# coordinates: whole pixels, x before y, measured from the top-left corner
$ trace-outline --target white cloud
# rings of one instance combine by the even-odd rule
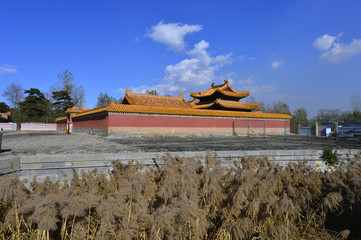
[[[284,64],[284,62],[282,61],[274,61],[271,65],[272,68],[276,69],[280,67],[280,66]]]
[[[165,23],[161,20],[158,25],[152,26],[146,35],[151,38],[155,41],[166,44],[169,48],[177,51],[181,51],[185,49],[185,44],[184,39],[185,35],[194,32],[200,31],[203,27],[200,25],[192,25],[177,23]]]
[[[138,92],[143,93],[147,90],[156,90],[160,95],[169,94],[173,95],[174,94],[194,89],[199,86],[212,84],[210,83],[216,79],[215,72],[220,69],[223,65],[231,63],[231,53],[226,55],[220,55],[213,57],[206,51],[209,46],[209,43],[203,40],[193,46],[195,48],[185,53],[190,57],[175,64],[168,65],[164,71],[165,75],[159,85],[149,86],[144,85],[139,87],[133,88],[133,92]]]
[[[0,66],[0,75],[3,74],[5,74],[18,73],[18,72],[15,66],[10,65],[6,64],[2,65],[4,66]]]
[[[361,54],[361,39],[353,39],[353,41],[349,44],[338,43],[334,43],[331,49],[325,52],[321,55],[321,58],[328,60],[332,62],[338,62],[352,58],[353,56]]]
[[[319,37],[313,42],[313,46],[317,49],[321,51],[325,51],[329,49],[336,40],[337,38],[336,36],[332,36],[327,34],[322,35],[324,36]]]
[[[233,85],[235,83],[235,79],[234,81],[233,76],[235,76],[235,72],[230,72],[226,74],[225,73],[225,77],[221,77],[216,80],[220,80],[221,81],[227,79],[229,83],[229,84]]]
[[[257,85],[256,83],[257,77],[252,74],[247,77],[247,78],[239,80],[238,82],[241,86],[241,89],[245,91],[249,91],[251,96],[263,94],[273,92],[277,87],[277,85]]]
[[[350,59],[354,56],[361,54],[361,39],[353,39],[350,44],[346,44],[342,42],[338,42],[343,33],[341,33],[336,36],[333,36],[326,34],[316,39],[313,44],[314,47],[323,52],[319,58],[325,59],[331,62],[338,62]]]
[[[224,55],[211,56],[207,50],[210,45],[207,41],[203,40],[194,45],[194,46],[191,50],[185,51],[186,47],[186,43],[184,41],[184,36],[189,33],[200,31],[203,27],[200,25],[190,25],[178,23],[163,23],[162,21],[157,25],[151,27],[150,31],[148,31],[147,36],[158,42],[165,43],[170,48],[177,51],[183,51],[188,57],[180,62],[173,64],[167,66],[164,71],[164,76],[159,84],[151,86],[143,85],[139,87],[132,88],[134,92],[138,92],[143,93],[147,90],[156,90],[161,95],[174,95],[177,93],[188,91],[194,91],[197,87],[205,85],[210,85],[212,81],[219,79],[215,72],[226,64],[230,64],[232,53]]]
[[[248,85],[253,84],[254,80],[252,79],[254,79],[254,75],[252,75],[248,76],[246,79],[242,79],[238,81],[240,83],[238,84],[244,85]]]
[[[277,85],[252,85],[247,87],[247,91],[250,91],[251,95],[258,95],[273,92],[277,87]]]

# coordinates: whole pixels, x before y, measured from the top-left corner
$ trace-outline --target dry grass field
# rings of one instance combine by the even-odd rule
[[[259,159],[245,158],[231,169],[222,168],[211,156],[207,157],[205,166],[192,159],[175,158],[168,156],[163,166],[143,169],[141,165],[130,162],[126,165],[114,163],[114,171],[109,175],[99,174],[95,171],[81,176],[75,175],[71,182],[52,182],[48,179],[41,183],[33,179],[29,190],[16,177],[6,177],[1,180],[0,189],[0,239],[347,239],[360,239],[361,235],[361,156],[350,156],[347,169],[337,169],[327,172],[319,172],[307,167],[305,163],[294,164],[284,168],[271,164],[267,157]]]

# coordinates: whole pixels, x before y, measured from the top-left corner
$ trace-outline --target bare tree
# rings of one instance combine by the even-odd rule
[[[321,122],[327,122],[342,121],[343,119],[343,113],[338,109],[320,109],[318,112],[316,117],[315,118],[316,121]]]
[[[24,96],[24,90],[20,84],[17,84],[13,83],[11,84],[5,88],[1,94],[2,96],[6,98],[13,108],[18,109],[19,105],[19,103],[23,100]]]
[[[291,112],[289,107],[287,103],[280,101],[272,103],[274,104],[271,105],[273,106],[267,105],[266,112],[273,113],[277,113],[281,114],[285,113],[289,115],[291,115]]]
[[[112,102],[116,102],[116,99],[115,98],[111,96],[106,93],[102,93],[102,92],[98,95],[97,102],[97,103],[95,107],[98,108],[106,106]]]
[[[359,91],[358,93],[354,93],[351,97],[350,100],[352,109],[354,112],[357,111],[361,111],[361,96],[360,98],[361,93]]]
[[[77,87],[74,81],[73,74],[73,73],[67,70],[63,70],[62,72],[58,74],[58,82],[51,88],[51,92],[58,91],[66,91],[72,99],[74,103],[77,107],[80,107],[85,104],[85,98],[84,89],[82,85],[78,86]]]
[[[241,101],[246,102],[247,102],[251,103],[256,104],[258,103],[260,107],[258,108],[263,112],[267,111],[266,110],[264,102],[260,101],[259,101],[253,96],[248,96]]]
[[[85,98],[84,89],[82,85],[79,85],[81,86],[75,88],[72,96],[74,104],[78,107],[82,107],[80,106],[85,105]]]

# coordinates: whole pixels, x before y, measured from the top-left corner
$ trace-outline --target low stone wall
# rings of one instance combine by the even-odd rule
[[[11,123],[0,123],[0,129],[2,129],[8,131],[16,131],[17,129],[17,124],[15,123],[9,122]]]
[[[57,130],[57,125],[55,124],[36,123],[35,123],[22,123],[21,126],[21,130],[34,131],[53,131]]]
[[[310,166],[321,171],[327,169],[321,160],[322,150],[254,150],[252,151],[218,151],[216,154],[207,152],[173,152],[169,153],[159,152],[139,152],[117,153],[95,154],[48,154],[28,155],[6,156],[0,158],[0,175],[18,174],[19,178],[31,181],[35,176],[38,181],[43,181],[46,176],[50,176],[53,181],[64,181],[66,178],[69,182],[73,175],[73,168],[81,175],[82,171],[87,172],[97,168],[99,173],[109,173],[112,169],[112,164],[115,160],[126,164],[130,160],[137,161],[145,166],[161,165],[165,162],[163,157],[167,155],[189,158],[194,158],[204,163],[207,154],[210,154],[220,161],[222,166],[228,167],[233,166],[235,160],[240,162],[242,158],[247,156],[260,157],[267,156],[271,162],[284,166],[290,163],[306,160]],[[338,152],[340,160],[346,162],[349,157],[361,154],[360,150],[354,149],[340,149]]]

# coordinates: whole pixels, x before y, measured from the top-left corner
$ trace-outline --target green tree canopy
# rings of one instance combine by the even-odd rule
[[[20,102],[20,106],[21,112],[25,117],[26,118],[22,120],[37,122],[41,122],[46,121],[46,117],[50,114],[50,104],[49,100],[45,98],[44,94],[38,89],[37,88],[33,88],[24,91],[26,92],[23,93],[28,94],[28,95],[23,102]]]
[[[53,104],[54,110],[55,115],[59,117],[60,116],[64,116],[67,109],[73,107],[74,105],[74,103],[68,92],[63,90],[61,91],[56,91],[52,92],[52,99],[54,100]]]
[[[296,122],[302,126],[306,126],[307,124],[307,110],[303,107],[297,109],[293,112],[292,119],[295,123]]]
[[[353,110],[353,113],[346,114],[344,118],[344,121],[347,122],[361,122],[361,111],[359,111],[355,110],[354,112]]]
[[[0,113],[4,113],[10,110],[10,107],[4,102],[0,102]]]
[[[302,126],[306,126],[308,125],[307,112],[305,108],[302,107],[297,109],[293,112],[292,116],[290,129],[292,133],[298,133],[298,129],[299,125]]]

